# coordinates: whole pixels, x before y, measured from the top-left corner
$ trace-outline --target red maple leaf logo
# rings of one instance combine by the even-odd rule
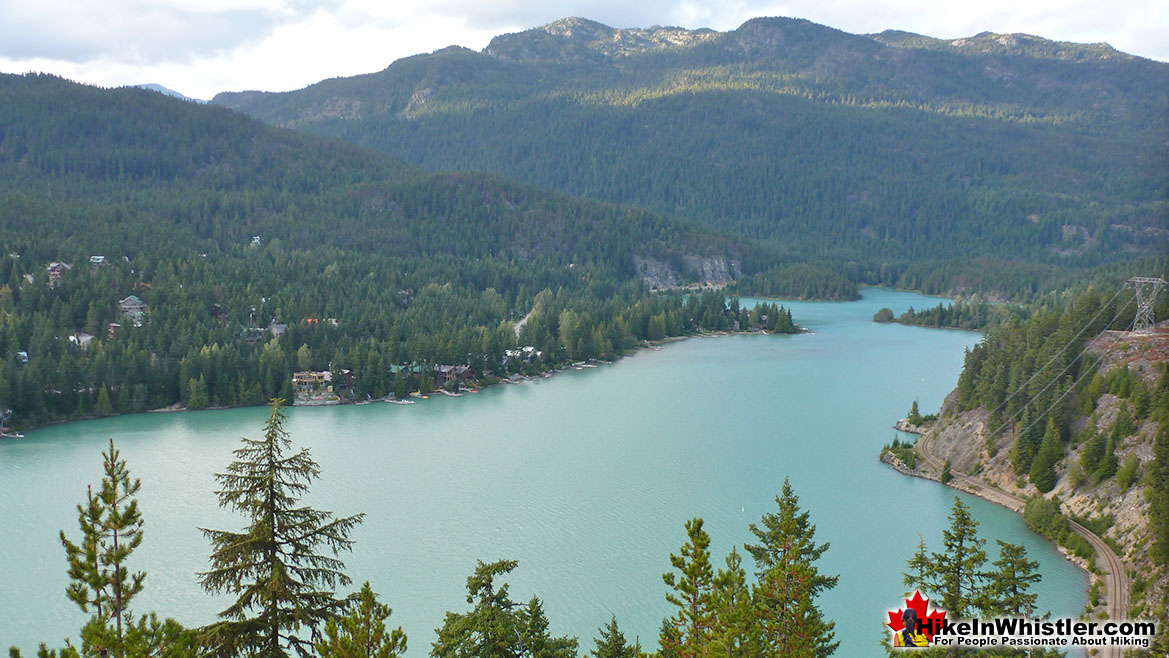
[[[919,591],[915,591],[913,598],[905,600],[906,606],[913,609],[916,613],[920,624],[921,632],[931,642],[936,632],[941,628],[941,624],[947,612],[935,609],[927,613],[929,599],[923,598]],[[896,611],[888,611],[889,620],[887,624],[893,632],[901,632],[904,628],[902,616],[904,609],[900,608]]]

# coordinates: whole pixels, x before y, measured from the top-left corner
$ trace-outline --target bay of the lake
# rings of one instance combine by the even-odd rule
[[[660,620],[671,612],[661,575],[685,539],[683,521],[701,515],[712,538],[712,561],[719,567],[730,548],[751,541],[748,525],[773,509],[783,479],[789,477],[821,540],[832,543],[819,566],[840,580],[820,601],[825,614],[836,621],[840,657],[875,655],[887,610],[899,607],[905,561],[922,538],[937,551],[955,492],[941,485],[900,475],[877,461],[878,451],[896,435],[890,427],[917,398],[923,412],[936,411],[957,380],[965,349],[979,341],[978,333],[875,324],[870,319],[879,308],[931,307],[939,300],[871,287],[857,303],[784,302],[811,334],[788,336],[746,335],[687,339],[602,366],[453,398],[435,397],[411,406],[385,404],[291,409],[287,427],[296,446],[307,446],[322,469],[308,502],[340,514],[366,513],[352,553],[343,557],[356,586],[368,579],[409,636],[409,656],[425,656],[446,610],[466,611],[465,582],[478,560],[516,559],[520,563],[509,579],[514,600],[542,597],[554,633],[580,636],[582,653],[592,648],[596,629],[615,615],[627,637],[655,647]],[[133,475],[141,478],[145,539],[131,565],[149,574],[134,609],[159,612],[191,626],[210,622],[230,601],[203,594],[194,574],[207,567],[208,546],[198,528],[239,529],[242,520],[217,507],[215,474],[229,463],[240,436],[259,437],[267,409],[135,415],[46,427],[0,445],[0,648],[14,643],[30,654],[41,640],[58,647],[66,636],[75,638],[85,616],[65,598],[66,564],[57,531],[78,537],[76,506],[100,479],[100,453],[113,436]],[[1086,602],[1086,578],[1014,514],[963,494],[995,559],[995,539],[1024,543],[1041,568],[1039,608],[1062,616],[1080,613]]]

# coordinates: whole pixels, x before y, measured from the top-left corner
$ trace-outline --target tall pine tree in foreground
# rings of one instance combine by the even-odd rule
[[[810,523],[808,512],[801,510],[789,480],[785,479],[781,494],[776,499],[778,511],[763,515],[760,525],[753,524],[749,527],[759,543],[744,546],[755,560],[758,580],[754,593],[758,623],[759,655],[771,657],[798,656],[812,658],[821,658],[831,655],[840,643],[834,641],[834,622],[825,619],[814,601],[822,592],[836,585],[838,577],[821,574],[815,563],[829,547],[829,543],[819,544],[815,542],[815,525]]]
[[[200,583],[208,592],[237,594],[238,598],[219,615],[222,620],[204,629],[204,641],[213,655],[285,658],[291,650],[302,656],[311,656],[313,638],[327,619],[340,612],[342,603],[335,598],[334,587],[350,583],[337,554],[352,547],[348,535],[363,519],[363,514],[335,519],[331,513],[300,505],[300,498],[308,492],[310,483],[319,476],[319,469],[306,448],[291,454],[291,443],[284,427],[283,399],[273,400],[262,440],[245,439],[225,473],[218,474],[220,506],[243,514],[249,523],[241,532],[202,529],[212,545],[211,570],[199,574]]]
[[[662,649],[683,658],[690,658],[709,655],[712,632],[716,620],[713,605],[713,583],[714,575],[709,559],[710,536],[703,530],[703,518],[695,518],[686,522],[687,540],[681,547],[680,555],[670,555],[671,564],[679,573],[669,572],[663,575],[663,582],[673,590],[666,594],[666,599],[679,609],[670,620],[672,633],[663,633],[660,639]]]
[[[70,583],[66,590],[66,596],[90,616],[80,631],[81,647],[77,647],[68,640],[61,650],[51,649],[43,642],[36,655],[40,658],[108,658],[144,657],[157,658],[196,658],[195,634],[171,619],[160,621],[156,614],[133,615],[129,603],[144,589],[145,573],[131,573],[128,564],[132,553],[141,544],[143,521],[135,498],[141,482],[130,477],[129,469],[110,439],[108,452],[103,453],[104,476],[97,494],[89,486],[85,503],[77,506],[81,540],[76,544],[61,531],[60,539],[66,553]],[[21,658],[20,650],[13,646],[8,653],[11,658]]]
[[[93,614],[81,633],[83,654],[96,653],[102,650],[117,658],[127,655],[127,633],[135,620],[129,609],[130,602],[142,590],[145,574],[141,572],[131,574],[127,565],[130,555],[142,542],[142,520],[135,497],[140,487],[140,480],[131,478],[126,464],[110,439],[108,452],[103,453],[103,480],[96,496],[89,489],[86,504],[78,506],[82,543],[75,544],[61,531],[60,537],[69,565],[69,574],[72,581],[66,593],[82,610]]]

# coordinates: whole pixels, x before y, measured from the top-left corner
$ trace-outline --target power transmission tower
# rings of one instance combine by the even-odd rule
[[[1155,324],[1154,311],[1153,307],[1159,293],[1168,284],[1160,278],[1144,277],[1132,277],[1127,282],[1133,286],[1135,292],[1137,307],[1133,328],[1133,332],[1149,329]]]

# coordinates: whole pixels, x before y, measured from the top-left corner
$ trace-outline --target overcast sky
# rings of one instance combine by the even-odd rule
[[[857,34],[895,28],[947,39],[984,32],[1023,32],[1057,40],[1109,43],[1121,51],[1169,62],[1169,9],[1165,0],[819,0],[543,0],[161,0],[0,0],[0,73],[42,71],[105,87],[156,82],[192,97],[207,99],[220,91],[252,89],[280,91],[300,88],[322,79],[381,70],[398,58],[455,45],[481,50],[494,35],[538,26],[566,16],[584,16],[617,28],[672,25],[730,30],[754,16],[800,17]]]

